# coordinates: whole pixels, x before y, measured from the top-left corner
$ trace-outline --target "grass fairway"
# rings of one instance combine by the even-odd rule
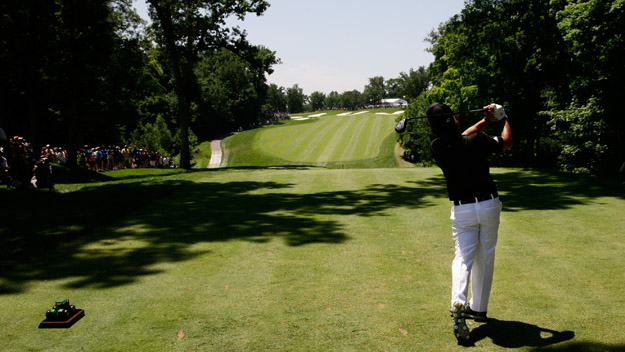
[[[0,318],[2,351],[460,351],[453,338],[448,313],[452,248],[449,213],[442,174],[435,168],[339,170],[287,168],[263,170],[174,171],[110,172],[106,182],[59,185],[56,192],[0,192],[5,201],[2,206],[0,292],[4,314]],[[477,351],[498,351],[505,347],[526,351],[543,346],[543,350],[614,351],[625,349],[623,281],[625,212],[624,189],[592,179],[550,172],[494,169],[504,204],[489,316],[497,320],[472,326]],[[69,330],[46,330],[36,328],[57,298],[68,298],[87,315]]]
[[[227,165],[231,167],[246,166],[261,166],[310,165],[338,168],[389,167],[397,167],[393,149],[397,138],[394,131],[396,114],[394,109],[378,109],[369,111],[351,112],[335,111],[318,114],[304,115],[302,121],[296,117],[292,120],[254,130],[247,131],[227,138],[223,143],[227,154]]]

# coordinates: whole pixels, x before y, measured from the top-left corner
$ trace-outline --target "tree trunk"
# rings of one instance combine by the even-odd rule
[[[77,165],[77,151],[81,143],[81,137],[78,114],[78,101],[77,82],[70,78],[69,83],[70,89],[68,103],[68,109],[67,128],[68,132],[67,155],[67,160],[68,166],[72,167]]]
[[[191,169],[190,158],[189,135],[190,107],[190,102],[186,93],[186,84],[181,70],[180,61],[180,54],[176,45],[173,30],[171,8],[166,5],[162,5],[155,1],[147,0],[155,8],[165,38],[166,48],[174,77],[175,92],[178,99],[178,116],[180,131],[180,167],[187,169]]]
[[[179,112],[180,142],[180,167],[188,170],[191,169],[190,156],[189,136],[190,106],[189,101],[188,101],[184,92],[178,94],[178,88],[176,93],[178,97]]]

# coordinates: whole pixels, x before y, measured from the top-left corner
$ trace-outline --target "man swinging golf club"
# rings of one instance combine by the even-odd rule
[[[492,104],[484,107],[484,118],[463,132],[459,130],[459,119],[446,104],[436,103],[430,106],[426,114],[426,120],[436,138],[431,142],[431,151],[445,177],[449,198],[453,203],[451,214],[453,239],[455,243],[455,256],[452,263],[452,274],[451,311],[454,318],[454,334],[460,343],[469,342],[470,332],[465,322],[465,318],[485,323],[493,276],[494,256],[502,204],[499,199],[496,186],[489,172],[488,155],[511,148],[512,144],[511,128],[504,110],[500,105]],[[497,136],[491,136],[481,133],[494,119],[498,120],[502,132]],[[470,301],[467,300],[470,280],[471,284]]]

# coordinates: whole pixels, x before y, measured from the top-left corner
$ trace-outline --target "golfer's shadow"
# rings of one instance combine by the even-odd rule
[[[472,344],[487,337],[491,339],[493,343],[499,346],[507,348],[534,347],[542,347],[572,339],[575,335],[573,331],[564,331],[560,332],[525,323],[513,321],[505,321],[489,318],[486,323],[471,330],[471,340]]]

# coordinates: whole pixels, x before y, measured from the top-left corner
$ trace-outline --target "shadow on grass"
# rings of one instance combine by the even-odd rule
[[[194,248],[194,244],[237,240],[261,243],[279,239],[290,246],[302,246],[316,243],[337,244],[349,240],[343,225],[330,217],[335,215],[382,216],[391,207],[419,208],[431,205],[426,198],[433,194],[433,189],[402,185],[371,185],[355,190],[343,190],[303,194],[292,184],[252,181],[195,183],[191,181],[164,179],[156,181],[152,178],[148,181],[88,186],[78,191],[63,194],[51,191],[21,192],[0,192],[11,206],[2,208],[4,221],[0,230],[0,247],[4,250],[0,261],[0,295],[18,293],[27,290],[29,283],[46,280],[66,280],[65,286],[69,288],[96,287],[113,287],[134,282],[142,276],[156,274],[161,270],[158,264],[185,261],[200,255],[211,255],[210,251],[201,252]]]
[[[471,345],[487,337],[491,339],[493,343],[501,347],[508,348],[535,347],[543,347],[570,340],[574,338],[575,334],[571,331],[566,331],[560,332],[539,327],[535,325],[513,321],[503,321],[495,319],[488,319],[487,323],[476,328],[471,331],[470,339]]]
[[[540,210],[548,210],[567,209],[576,205],[587,204],[598,201],[597,199],[603,197],[613,197],[625,199],[625,188],[621,185],[595,177],[544,170],[519,170],[493,175],[502,196],[505,211]]]
[[[342,215],[367,217],[384,216],[389,208],[417,209],[431,206],[446,197],[445,182],[442,175],[400,184],[367,184],[355,190],[342,190],[302,194],[297,185],[250,181],[198,183],[166,177],[151,176],[143,181],[90,185],[78,191],[63,194],[52,191],[19,192],[0,189],[2,223],[0,227],[0,295],[23,292],[34,281],[66,279],[66,287],[113,287],[134,282],[141,277],[160,272],[158,264],[183,261],[212,253],[196,251],[194,244],[237,240],[261,243],[279,239],[290,246],[302,246],[315,243],[338,244],[350,240],[341,222],[334,220],[331,216]],[[528,209],[565,209],[573,205],[587,203],[604,196],[623,197],[622,188],[607,187],[591,179],[540,171],[512,171],[495,174],[507,212]]]
[[[625,199],[625,187],[616,183],[589,176],[570,174],[553,171],[531,169],[533,170],[510,170],[503,173],[496,173],[492,175],[497,185],[504,206],[503,211],[512,212],[527,210],[549,210],[568,209],[576,205],[586,204],[597,202],[600,197],[613,197]],[[426,179],[413,182],[422,187],[429,187],[440,190],[439,197],[447,197],[447,193],[443,174]]]

